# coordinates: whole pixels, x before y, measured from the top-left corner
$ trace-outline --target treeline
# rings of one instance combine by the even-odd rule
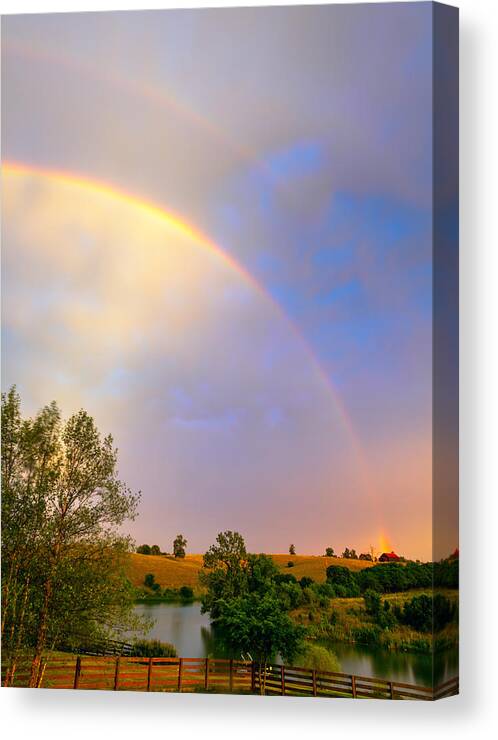
[[[173,541],[173,554],[175,558],[185,558],[186,552],[187,541],[183,535],[179,533]],[[161,556],[162,555],[170,555],[170,553],[161,551],[160,547],[156,544],[152,545],[146,544],[142,544],[135,549],[137,554]]]
[[[391,607],[390,601],[382,600],[380,594],[369,589],[364,593],[364,599],[366,611],[373,619],[376,625],[383,630],[393,629],[399,624],[406,625],[417,631],[426,633],[439,632],[448,624],[456,619],[457,613],[457,604],[440,593],[415,595],[402,605],[395,604]]]
[[[326,581],[330,588],[330,596],[335,597],[356,597],[361,595],[369,589],[379,593],[392,593],[421,588],[458,588],[459,559],[449,559],[435,563],[415,563],[409,562],[403,565],[396,563],[386,563],[377,565],[355,572],[341,566],[331,565],[326,569]]]
[[[144,585],[147,590],[139,593],[139,597],[147,599],[149,598],[160,599],[164,601],[177,602],[175,601],[190,602],[194,600],[194,591],[189,585],[183,585],[178,588],[167,587],[163,588],[155,579],[155,574],[149,573],[144,576]]]

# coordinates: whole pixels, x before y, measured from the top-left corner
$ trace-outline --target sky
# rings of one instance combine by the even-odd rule
[[[392,549],[413,558],[432,558],[432,108],[431,3],[127,12],[15,16],[2,18],[2,151],[3,155],[2,388],[17,384],[27,415],[56,398],[66,416],[84,406],[105,433],[111,432],[119,450],[119,476],[142,493],[139,518],[128,527],[135,538],[171,551],[174,535],[184,533],[190,552],[203,552],[223,529],[241,531],[251,551],[285,552],[292,541],[300,553],[321,554],[325,548]]]

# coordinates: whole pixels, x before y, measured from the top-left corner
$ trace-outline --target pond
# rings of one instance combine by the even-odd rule
[[[227,655],[222,648],[210,624],[209,616],[200,612],[200,603],[178,604],[159,602],[147,604],[137,604],[135,610],[137,614],[155,620],[154,626],[147,635],[147,639],[157,639],[172,643],[180,657],[229,657],[240,658],[240,655]],[[432,662],[430,654],[402,653],[370,647],[366,645],[324,642],[338,657],[342,672],[428,686],[432,685]],[[439,652],[434,681],[438,684],[458,674],[458,649]]]

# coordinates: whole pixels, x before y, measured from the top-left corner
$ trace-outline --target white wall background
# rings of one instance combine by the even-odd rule
[[[497,691],[491,687],[498,663],[497,619],[498,615],[496,542],[498,483],[497,403],[498,361],[498,237],[497,220],[498,204],[496,174],[498,163],[498,3],[494,0],[453,0],[461,9],[461,442],[461,696],[434,704],[395,702],[364,702],[246,697],[173,695],[91,692],[59,692],[4,689],[0,690],[0,729],[5,737],[35,737],[39,740],[65,738],[80,739],[161,737],[246,740],[287,737],[320,737],[386,739],[390,737],[415,738],[487,738],[493,736],[492,726],[496,725]],[[0,11],[6,13],[235,5],[231,2],[199,0],[195,2],[88,0],[0,0]],[[265,4],[244,0],[243,5]]]

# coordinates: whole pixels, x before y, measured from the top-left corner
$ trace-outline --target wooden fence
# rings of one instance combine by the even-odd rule
[[[269,695],[426,700],[443,698],[457,694],[459,690],[458,678],[452,679],[434,689],[427,687],[361,676],[271,664],[264,669],[254,662],[236,660],[184,658],[151,658],[122,656],[114,657],[67,656],[55,655],[43,660],[37,684],[42,688],[125,690],[175,692],[259,693]],[[19,687],[28,685],[30,671],[30,661],[26,659],[18,664],[13,680],[8,684]],[[2,664],[2,683],[4,686],[5,670]]]

